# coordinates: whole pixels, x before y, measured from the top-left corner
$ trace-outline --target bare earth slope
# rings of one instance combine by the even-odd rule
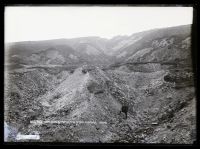
[[[8,54],[10,59],[6,61],[5,82],[5,120],[8,131],[8,141],[71,142],[99,142],[112,143],[116,142],[131,143],[176,143],[190,144],[196,140],[196,100],[194,82],[194,77],[191,60],[191,32],[190,25],[161,29],[156,29],[127,36],[118,36],[109,40],[96,37],[91,37],[35,42],[16,43],[11,46],[10,53]],[[32,134],[35,132],[39,133],[41,139],[37,140],[16,140],[17,133],[26,134]],[[123,106],[128,106],[127,119],[124,112],[120,112]]]

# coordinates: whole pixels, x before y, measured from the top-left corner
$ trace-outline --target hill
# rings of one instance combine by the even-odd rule
[[[8,141],[16,141],[16,133],[31,134],[34,132],[38,132],[40,136],[40,142],[97,142],[114,143],[118,142],[123,143],[172,143],[191,144],[196,138],[196,119],[195,102],[196,100],[194,82],[195,77],[192,69],[191,56],[191,25],[182,26],[151,30],[134,34],[130,36],[117,36],[111,39],[105,39],[98,37],[85,37],[69,39],[60,39],[44,41],[26,42],[13,43],[7,47],[7,57],[5,73],[6,78],[5,87],[5,121],[7,127],[13,127],[13,133],[10,129]],[[122,107],[127,107],[127,118],[126,120],[125,113]],[[24,141],[33,141],[31,140],[21,140]]]

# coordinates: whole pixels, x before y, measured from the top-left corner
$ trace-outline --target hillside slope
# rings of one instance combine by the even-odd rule
[[[29,134],[36,132],[40,134],[40,142],[97,142],[114,143],[118,142],[125,143],[161,143],[190,144],[196,140],[196,112],[195,108],[196,104],[196,100],[194,82],[194,74],[192,69],[191,56],[191,32],[190,25],[151,30],[134,34],[130,36],[118,36],[109,40],[97,37],[86,37],[70,39],[62,39],[46,41],[14,43],[9,50],[7,65],[5,73],[6,80],[5,85],[5,121],[8,128],[13,127],[13,135],[10,129],[8,136],[8,141],[16,141],[16,133]],[[127,107],[127,120],[124,112],[122,107]],[[21,140],[24,141],[33,141],[31,140]]]

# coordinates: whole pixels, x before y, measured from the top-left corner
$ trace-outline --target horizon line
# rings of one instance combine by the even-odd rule
[[[14,41],[6,42],[4,39],[4,44],[20,43],[21,42],[36,42],[45,41],[58,40],[62,40],[60,39],[67,40],[81,38],[88,38],[95,37],[104,39],[109,40],[110,40],[118,36],[131,36],[138,33],[149,31],[159,29],[171,28],[175,27],[184,26],[191,25],[194,23],[189,23],[191,24],[185,24],[172,26],[164,27],[153,28],[149,29],[136,32],[133,32],[133,33],[129,35],[125,34],[121,34],[113,36],[109,38],[103,37],[97,35],[83,36],[67,38],[68,37],[64,38],[66,37],[56,38],[47,39],[35,40],[28,40]],[[4,38],[5,40],[5,36],[4,34]]]

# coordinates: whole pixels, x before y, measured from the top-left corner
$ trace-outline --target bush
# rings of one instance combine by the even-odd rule
[[[176,77],[171,75],[167,75],[165,76],[164,77],[164,81],[169,82],[176,82]]]
[[[97,91],[93,94],[101,94],[105,92],[102,90],[98,90],[100,91]]]
[[[10,98],[14,100],[19,100],[21,98],[19,94],[20,93],[15,92],[11,92],[10,94]]]
[[[53,99],[57,99],[61,98],[61,94],[57,94],[53,96]]]
[[[74,74],[74,70],[70,70],[71,75],[73,72]]]
[[[86,74],[88,72],[84,69],[83,68],[82,73]]]
[[[90,93],[99,94],[104,92],[100,85],[96,83],[92,82],[94,83],[92,83],[89,85],[88,85],[87,89],[88,89]]]

